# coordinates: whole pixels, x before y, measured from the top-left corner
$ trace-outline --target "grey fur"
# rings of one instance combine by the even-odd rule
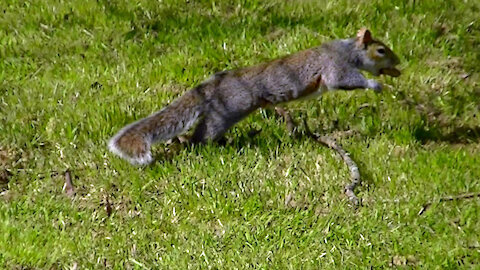
[[[159,140],[167,140],[186,131],[198,121],[198,125],[192,137],[192,142],[204,142],[217,139],[225,133],[233,125],[260,107],[282,103],[336,89],[346,90],[371,88],[377,91],[381,91],[381,85],[374,80],[367,80],[358,70],[365,70],[375,75],[379,75],[382,68],[393,68],[398,62],[398,58],[388,49],[391,55],[380,61],[368,58],[366,49],[367,45],[358,46],[358,39],[352,39],[336,40],[311,49],[255,66],[236,70],[223,71],[214,75],[208,80],[191,90],[162,110],[132,124],[121,130],[112,140],[110,145],[113,152],[125,158],[126,153],[115,144],[116,140],[127,134],[136,134],[145,139],[149,147],[151,142]],[[126,157],[132,162],[135,157]]]

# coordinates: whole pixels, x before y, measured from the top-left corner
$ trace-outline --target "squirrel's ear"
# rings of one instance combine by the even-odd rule
[[[364,27],[359,30],[357,34],[357,44],[360,45],[365,45],[371,42],[372,40],[371,32],[366,28]]]

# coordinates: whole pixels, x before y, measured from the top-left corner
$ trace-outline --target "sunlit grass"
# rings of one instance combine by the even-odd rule
[[[187,1],[16,1],[8,0],[0,6],[0,249],[0,265],[4,268],[67,268],[77,264],[79,268],[196,268],[243,269],[249,267],[270,269],[387,267],[406,264],[411,267],[474,268],[480,263],[479,199],[437,203],[440,197],[480,191],[480,120],[479,59],[480,29],[478,1]],[[322,133],[352,130],[356,135],[338,140],[359,165],[364,183],[357,189],[364,205],[355,211],[349,204],[342,190],[349,177],[347,169],[336,154],[305,137],[293,138],[269,109],[255,113],[226,133],[226,145],[176,146],[159,145],[154,148],[158,161],[145,168],[134,167],[107,152],[106,141],[122,127],[159,109],[215,72],[251,65],[311,47],[332,39],[353,36],[361,26],[366,26],[401,57],[403,74],[398,78],[379,78],[386,87],[382,94],[365,91],[328,93],[319,99],[291,104],[290,108],[296,119],[307,117],[311,128]],[[66,169],[71,171],[77,195],[70,199],[62,190]],[[250,130],[262,128],[262,132],[251,139],[247,134]],[[433,205],[419,217],[418,212],[427,201]],[[106,209],[107,204],[112,206],[111,216]]]

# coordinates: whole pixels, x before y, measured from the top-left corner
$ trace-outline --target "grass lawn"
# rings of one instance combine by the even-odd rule
[[[0,7],[0,269],[126,268],[131,269],[170,268],[259,269],[308,269],[402,267],[436,269],[480,268],[480,198],[441,201],[442,197],[480,192],[480,4],[479,0],[366,1],[255,1],[235,0],[231,1],[23,0],[2,0]],[[386,88],[379,95],[371,91],[330,92],[320,98],[289,105],[296,120],[307,117],[310,128],[321,134],[351,132],[355,135],[340,137],[338,141],[358,164],[364,183],[356,190],[364,205],[352,209],[342,189],[349,180],[349,171],[336,153],[305,136],[292,137],[272,110],[259,110],[226,133],[227,143],[190,146],[157,144],[153,150],[158,161],[144,168],[135,167],[107,152],[107,140],[124,125],[152,113],[218,71],[248,66],[311,47],[329,40],[354,36],[361,26],[367,26],[375,36],[387,44],[400,56],[403,74],[398,78],[379,78]],[[75,186],[75,196],[68,196],[63,189],[67,168]],[[247,136],[249,130],[263,129],[256,137]],[[417,215],[425,203],[432,204],[422,215]]]

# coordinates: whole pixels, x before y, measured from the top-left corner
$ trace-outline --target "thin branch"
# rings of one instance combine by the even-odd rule
[[[275,109],[276,113],[282,116],[286,124],[288,132],[292,134],[294,133],[297,126],[297,125],[293,119],[288,111],[281,107],[275,107]]]
[[[112,206],[109,199],[109,195],[107,193],[105,196],[105,209],[108,217],[110,217],[112,213]]]
[[[450,196],[442,197],[439,199],[438,200],[439,203],[442,202],[454,201],[464,199],[469,199],[477,197],[480,197],[480,193],[465,193],[467,194],[462,194],[455,196]],[[431,201],[424,204],[418,213],[418,215],[421,215],[435,202]]]
[[[357,164],[350,158],[349,153],[344,150],[341,146],[337,144],[334,138],[326,135],[322,136],[317,135],[312,133],[307,123],[306,118],[304,118],[303,121],[305,126],[305,130],[308,136],[312,138],[318,142],[329,147],[337,152],[342,158],[348,167],[350,172],[351,180],[352,180],[350,184],[346,185],[345,190],[346,195],[354,206],[358,206],[360,202],[358,198],[354,192],[355,187],[361,183],[361,180],[359,170]],[[276,107],[275,110],[277,113],[283,117],[289,131],[291,132],[295,131],[297,125],[293,119],[288,111],[280,107]],[[354,132],[346,132],[350,135]]]
[[[65,183],[63,187],[63,191],[65,192],[68,197],[72,197],[75,193],[74,186],[71,177],[70,171],[67,169],[65,172]]]
[[[334,139],[326,135],[322,136],[317,135],[312,133],[309,127],[305,118],[303,120],[305,126],[305,130],[308,136],[336,151],[340,155],[350,171],[351,183],[345,186],[345,193],[348,198],[353,205],[358,206],[360,201],[354,192],[355,187],[361,183],[361,179],[358,167],[356,163],[351,159],[349,153],[344,150]]]

